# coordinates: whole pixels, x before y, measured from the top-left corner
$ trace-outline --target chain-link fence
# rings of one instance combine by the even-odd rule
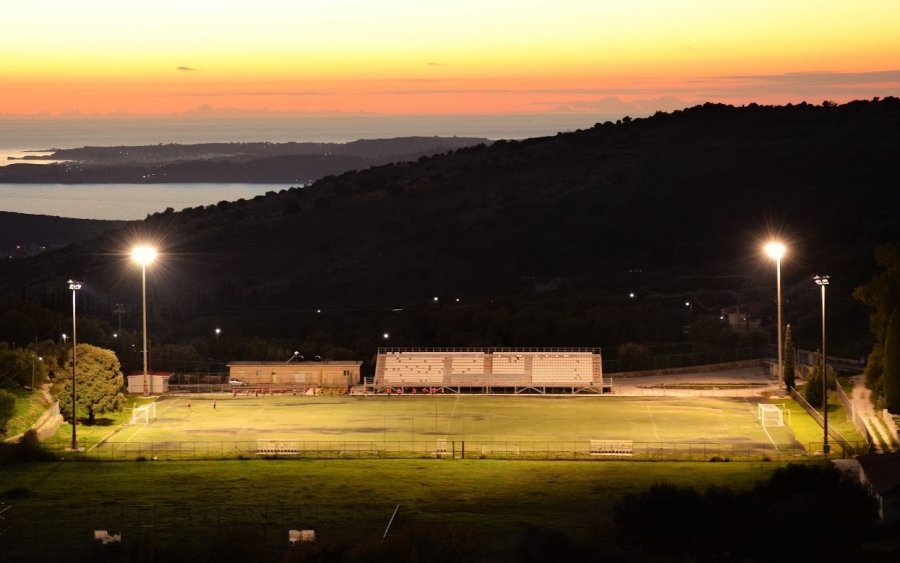
[[[330,459],[379,458],[392,459],[415,458],[466,459],[573,460],[656,460],[661,461],[758,460],[789,461],[821,451],[821,443],[776,445],[770,442],[726,441],[645,442],[622,440],[549,441],[453,440],[435,439],[416,441],[299,441],[289,440],[255,441],[221,441],[119,442],[81,443],[82,451],[72,452],[67,441],[48,442],[43,445],[61,459],[78,459],[102,461],[160,461],[276,458]],[[867,444],[840,441],[832,456],[848,457],[867,450]]]

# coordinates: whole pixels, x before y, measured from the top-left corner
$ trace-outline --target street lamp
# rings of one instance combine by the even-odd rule
[[[826,307],[825,305],[826,287],[829,283],[829,276],[825,275],[817,275],[812,278],[816,284],[820,286],[821,290],[822,338],[822,356],[823,396],[823,427],[824,431],[823,440],[823,453],[826,457],[830,453],[830,448],[828,438],[828,427],[827,374],[826,351]]]
[[[77,450],[76,420],[76,373],[77,357],[76,348],[77,344],[76,321],[76,291],[82,289],[82,282],[75,281],[70,279],[68,282],[68,287],[72,292],[72,303],[73,325],[72,327],[73,331],[72,340],[73,344],[72,373],[72,428],[71,447],[72,451]]]
[[[214,332],[215,332],[217,342],[219,339],[219,337],[221,333],[221,329],[219,328],[215,328]]]
[[[31,388],[33,393],[35,386],[35,360],[40,361],[44,359],[40,356],[38,356],[34,353],[32,353],[32,384]]]
[[[781,259],[787,250],[781,242],[773,241],[765,245],[764,250],[768,256],[776,261],[777,308],[777,325],[778,373],[780,381],[783,382],[784,375],[783,370],[782,324],[782,307],[781,284]]]
[[[142,301],[143,323],[143,396],[149,395],[148,380],[147,314],[146,299],[146,266],[155,260],[157,253],[156,249],[149,246],[142,245],[134,248],[131,253],[132,260],[141,265],[142,271]]]

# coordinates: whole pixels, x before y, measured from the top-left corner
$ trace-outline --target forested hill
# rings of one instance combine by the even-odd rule
[[[0,211],[0,254],[3,258],[31,256],[52,249],[94,238],[105,231],[120,227],[126,223],[125,221],[115,221],[76,219],[51,216],[26,214]]]
[[[816,294],[808,277],[815,273],[831,274],[836,316],[843,310],[865,332],[865,311],[848,297],[854,286],[872,277],[875,245],[900,235],[900,100],[891,98],[837,106],[735,107],[710,104],[645,119],[599,124],[574,133],[463,149],[401,165],[390,165],[326,178],[305,189],[293,189],[263,198],[150,216],[139,230],[158,241],[163,255],[150,276],[157,307],[214,315],[253,314],[267,330],[287,330],[293,325],[282,315],[321,308],[354,312],[408,307],[431,301],[432,296],[483,304],[501,300],[522,311],[556,295],[570,304],[572,319],[594,315],[573,344],[640,333],[642,326],[625,326],[627,316],[600,315],[598,307],[632,288],[641,295],[693,298],[710,315],[721,307],[755,301],[771,303],[772,266],[758,250],[770,233],[779,233],[790,245],[783,265],[789,314],[816,313]],[[92,281],[95,303],[134,300],[134,283],[125,282],[127,262],[110,257],[128,247],[133,230],[123,230],[75,247],[25,261],[6,262],[0,278],[4,291],[50,299],[66,275]],[[491,328],[477,325],[468,341],[516,345],[515,338],[484,335]],[[645,336],[659,340],[680,338],[680,324],[669,332]],[[437,327],[429,338],[443,344]],[[544,343],[556,342],[550,331]]]

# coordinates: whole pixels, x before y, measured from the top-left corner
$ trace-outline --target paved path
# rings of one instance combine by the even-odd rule
[[[890,433],[885,426],[880,416],[875,410],[871,401],[871,391],[865,387],[864,376],[859,375],[853,377],[854,387],[851,394],[850,399],[855,411],[861,418],[873,439],[875,443],[875,448],[878,453],[883,453],[886,451],[893,451],[893,442],[890,437]]]

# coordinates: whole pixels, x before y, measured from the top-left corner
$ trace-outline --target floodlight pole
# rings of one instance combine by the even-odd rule
[[[782,323],[782,304],[781,271],[781,259],[784,255],[786,251],[785,247],[781,242],[773,241],[767,244],[764,248],[765,252],[776,262],[777,309],[777,340],[778,376],[782,384],[784,379],[783,362]]]
[[[821,312],[822,318],[821,322],[822,330],[822,366],[823,386],[822,390],[823,394],[823,427],[824,431],[823,440],[823,453],[826,457],[830,453],[830,448],[828,434],[828,400],[827,396],[828,386],[828,378],[826,356],[826,287],[829,283],[829,276],[825,275],[816,275],[813,279],[817,285],[821,287]]]
[[[73,355],[72,362],[72,427],[71,450],[77,450],[76,410],[76,384],[77,348],[76,317],[76,291],[82,288],[82,282],[78,282],[70,279],[67,285],[72,292],[72,321],[73,325],[72,330],[73,333],[72,338],[73,345],[72,350]]]

